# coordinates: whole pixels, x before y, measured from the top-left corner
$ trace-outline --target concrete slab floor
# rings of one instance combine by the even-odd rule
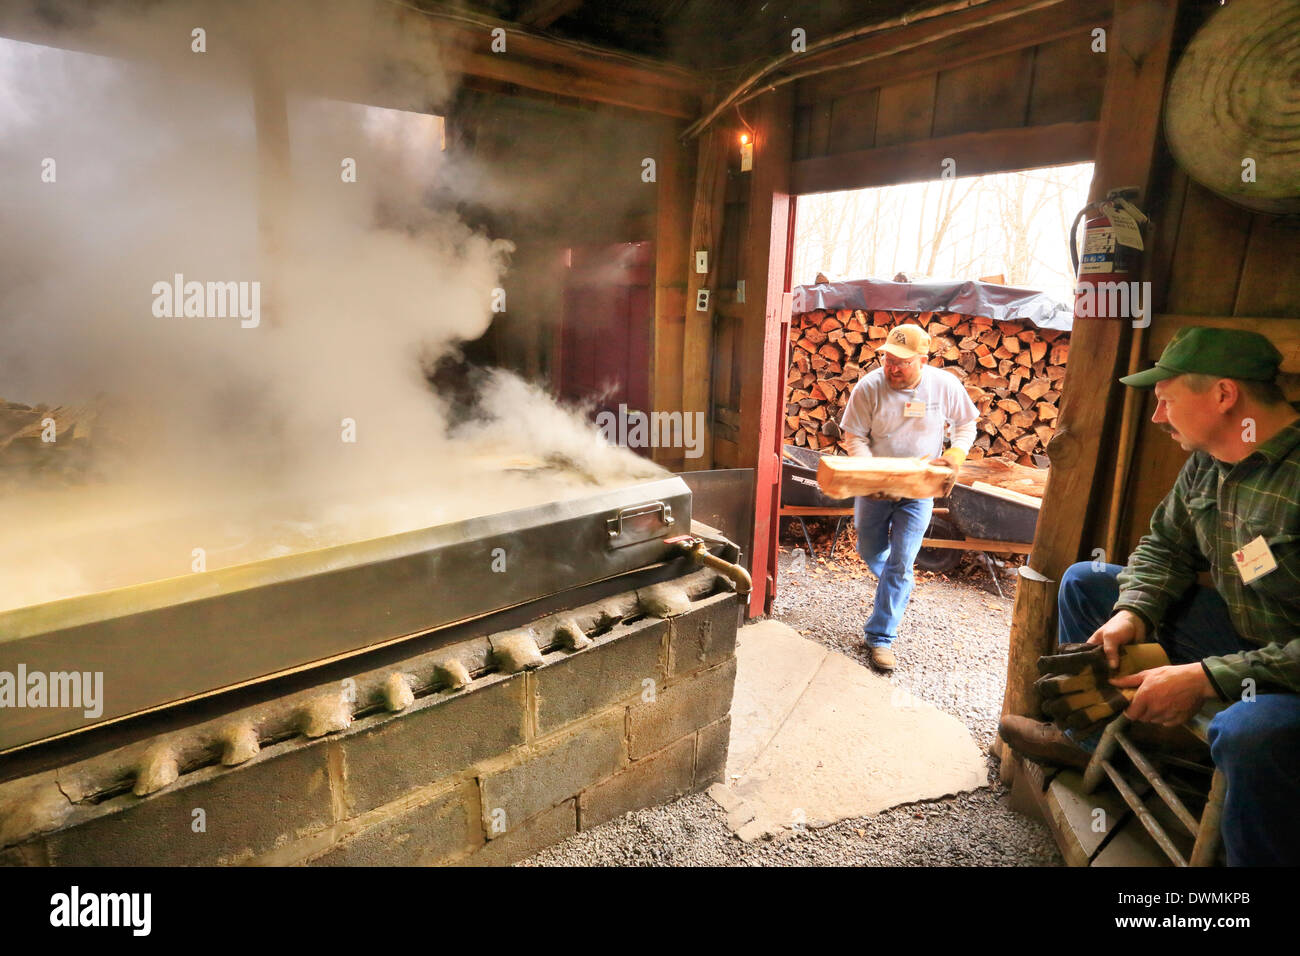
[[[900,804],[935,798],[984,787],[988,769],[978,746],[962,723],[839,653],[803,638],[786,624],[769,620],[746,626],[738,634],[738,670],[732,712],[732,738],[725,785],[717,785],[709,792],[727,811],[728,826],[745,841],[807,827],[820,828],[848,818],[868,816]]]

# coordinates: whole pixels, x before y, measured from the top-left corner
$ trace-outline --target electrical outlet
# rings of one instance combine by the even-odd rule
[[[710,293],[708,289],[701,289],[697,291],[696,312],[708,312],[709,300]]]

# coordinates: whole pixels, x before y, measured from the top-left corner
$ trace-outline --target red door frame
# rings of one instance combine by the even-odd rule
[[[792,311],[791,279],[796,196],[774,192],[766,295],[758,460],[756,464],[754,547],[752,570],[753,583],[748,612],[750,617],[770,613],[776,592],[782,431],[780,414],[786,381],[788,337]]]

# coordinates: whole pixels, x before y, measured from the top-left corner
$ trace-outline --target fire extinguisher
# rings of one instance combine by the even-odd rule
[[[1149,220],[1131,201],[1139,193],[1135,187],[1110,190],[1104,200],[1088,204],[1077,214],[1070,229],[1069,246],[1076,277],[1075,296],[1075,316],[1081,318],[1129,318],[1133,316],[1109,315],[1117,296],[1098,294],[1097,286],[1103,283],[1122,283],[1137,282],[1141,268],[1142,247],[1141,226]],[[1075,239],[1079,223],[1085,215],[1090,216],[1085,224],[1081,255],[1077,249]],[[1122,298],[1126,304],[1130,301],[1127,292]]]

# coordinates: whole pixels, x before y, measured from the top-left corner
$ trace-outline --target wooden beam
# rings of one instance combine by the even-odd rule
[[[709,82],[699,73],[669,64],[542,35],[505,21],[417,12],[401,6],[393,8],[403,29],[423,39],[441,67],[475,78],[521,86],[534,90],[691,120],[699,114]],[[505,52],[492,51],[493,30],[505,30]]]
[[[881,57],[865,63],[810,77],[797,83],[797,98],[799,105],[828,100],[850,92],[897,83],[943,71],[957,69],[978,61],[1074,35],[1086,35],[1089,28],[1110,23],[1112,0],[1074,0],[1028,13],[985,26],[973,10],[961,15],[971,25],[956,35],[932,41],[896,54],[896,47],[955,25],[959,15],[938,18],[910,27],[873,36],[799,62],[799,69],[848,61],[879,53]]]
[[[945,158],[955,159],[957,176],[967,176],[1089,161],[1095,154],[1098,132],[1097,122],[1077,122],[969,133],[899,145],[800,160],[792,163],[792,187],[795,193],[803,194],[890,185],[939,179]]]
[[[278,61],[270,57],[258,57],[252,65],[252,92],[257,150],[257,203],[260,267],[263,275],[270,277],[277,274],[284,253],[292,199],[291,192],[289,119],[285,83]],[[277,283],[269,282],[269,293],[262,307],[268,326],[282,322],[275,293]]]
[[[956,550],[989,551],[999,553],[1029,554],[1031,547],[1028,543],[973,538],[957,539],[923,538],[922,547]]]
[[[714,350],[713,319],[716,310],[725,196],[729,152],[734,132],[728,127],[720,125],[711,128],[699,139],[695,192],[692,210],[690,243],[686,253],[685,327],[682,368],[682,407],[685,414],[704,413],[706,458],[685,464],[689,469],[713,467],[712,367]],[[700,250],[708,254],[707,271],[703,274],[696,272],[695,257]],[[711,290],[707,309],[701,312],[695,307],[700,289]]]
[[[574,12],[583,5],[584,0],[530,0],[514,19],[519,23],[540,30],[549,26],[557,20]]]
[[[595,73],[547,62],[508,58],[498,54],[477,52],[473,49],[460,49],[448,53],[446,60],[449,67],[469,78],[512,84],[536,91],[688,120],[698,114],[700,99],[696,96],[658,84],[638,71],[630,71],[621,78],[606,78]],[[599,73],[614,73],[606,68]]]
[[[543,35],[516,24],[493,19],[422,11],[398,4],[384,4],[381,17],[398,28],[385,65],[393,76],[392,90],[349,88],[332,75],[326,80],[337,85],[306,90],[321,95],[401,109],[440,109],[446,105],[431,99],[448,93],[447,74],[458,74],[464,80],[513,85],[531,90],[684,119],[696,119],[710,84],[700,73],[671,64]],[[0,3],[0,37],[145,62],[163,62],[167,57],[143,34],[106,34],[55,28]],[[491,51],[494,29],[505,30],[506,52]]]
[[[662,120],[659,127],[659,142],[657,153],[655,276],[651,402],[654,410],[667,412],[682,411],[689,414],[684,403],[683,375],[685,363],[686,283],[685,267],[691,256],[688,247],[690,242],[692,186],[695,181],[694,150],[680,143],[681,124]],[[711,467],[711,459],[707,431],[700,438],[704,454],[698,458],[685,458],[685,449],[654,449],[655,460],[671,470]]]
[[[1051,582],[1059,582],[1066,568],[1091,548],[1085,537],[1101,496],[1099,460],[1104,455],[1120,402],[1118,377],[1127,358],[1131,324],[1121,320],[1077,321],[1071,335],[1071,359],[1064,382],[1056,434],[1047,449],[1052,463],[1028,568]],[[1160,133],[1160,114],[1179,0],[1116,0],[1114,21],[1109,33],[1108,76],[1099,124],[1096,163],[1090,199],[1101,199],[1112,188],[1134,186],[1140,190],[1139,206],[1146,200]],[[1031,676],[1035,659],[1048,651],[1056,623],[1049,604],[1021,584],[1013,614],[1004,713],[1033,714],[1035,708]]]
[[[793,208],[790,187],[790,168],[793,145],[793,93],[788,88],[763,99],[754,117],[754,168],[750,178],[748,230],[744,238],[741,273],[746,281],[746,302],[735,306],[741,316],[739,360],[740,378],[740,460],[756,466],[756,504],[753,567],[754,590],[750,605],[750,614],[767,613],[775,590],[775,556],[780,477],[781,432],[778,413],[784,382],[782,320],[789,321],[788,269]]]

